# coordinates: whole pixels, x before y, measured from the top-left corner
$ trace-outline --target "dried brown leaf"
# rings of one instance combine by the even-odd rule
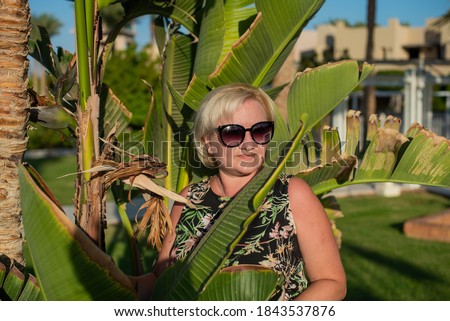
[[[171,233],[173,229],[167,207],[166,206],[162,197],[154,194],[152,194],[140,208],[136,216],[137,227],[136,232],[137,237],[142,237],[147,235],[147,245],[155,247],[159,251],[161,250],[163,238],[167,233]],[[138,219],[138,214],[142,209],[146,209],[140,221]]]
[[[195,208],[195,205],[191,203],[188,199],[157,184],[151,179],[145,175],[139,175],[134,178],[133,183],[129,179],[125,179],[124,182],[140,189],[150,191],[158,195],[169,198],[175,201],[186,205],[192,208]]]

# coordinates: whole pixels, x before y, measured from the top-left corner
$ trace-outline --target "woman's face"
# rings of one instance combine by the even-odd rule
[[[228,175],[243,176],[254,174],[262,166],[267,147],[267,144],[258,144],[253,139],[250,130],[247,130],[242,141],[238,146],[232,147],[225,146],[219,135],[219,131],[215,131],[206,141],[209,154],[215,158],[218,164],[219,170],[228,174]],[[237,109],[230,118],[219,120],[216,127],[232,124],[239,125],[247,129],[258,123],[263,122],[268,120],[263,107],[258,101],[252,99],[248,99]],[[236,145],[240,140],[234,140],[231,145]],[[225,138],[226,130],[228,129],[224,128],[222,137]],[[254,137],[258,138],[258,133],[254,132]],[[258,128],[264,124],[255,126]],[[260,131],[265,129],[261,127]]]

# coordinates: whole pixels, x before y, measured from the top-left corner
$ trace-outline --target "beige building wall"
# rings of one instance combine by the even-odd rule
[[[425,42],[424,33],[424,28],[413,28],[401,25],[398,19],[394,18],[389,20],[388,26],[376,27],[374,38],[374,60],[407,60],[409,56],[407,51],[403,47],[409,45],[419,45]],[[365,26],[357,27],[347,27],[343,21],[339,21],[334,25],[321,25],[317,27],[318,41],[317,52],[321,61],[323,58],[322,52],[334,41],[334,56],[337,60],[344,55],[346,50],[352,59],[364,60],[366,55],[366,48],[367,30]]]
[[[444,46],[450,46],[450,23],[438,28],[430,26],[434,20],[428,19],[425,27],[411,27],[402,25],[397,18],[391,18],[386,26],[379,26],[375,28],[374,43],[374,54],[375,60],[409,60],[409,55],[405,47],[432,47],[433,44],[439,43]],[[333,44],[334,47],[334,58],[338,59],[344,55],[346,49],[352,59],[364,60],[366,47],[367,31],[366,26],[356,27],[347,27],[343,21],[338,21],[335,25],[327,24],[317,26],[315,30],[304,30],[295,49],[299,53],[303,51],[310,50],[314,48],[318,55],[318,60],[323,60],[323,51]],[[431,56],[436,55],[436,52],[431,49],[428,53]],[[446,51],[446,57],[450,58],[450,52]]]
[[[300,61],[302,52],[311,51],[318,51],[321,46],[319,42],[318,32],[314,30],[303,30],[299,38],[292,51],[291,55],[295,64],[295,68],[293,76],[294,75]]]
[[[323,43],[330,42],[330,39],[334,37],[334,57],[337,59],[341,58],[347,49],[349,56],[353,59],[359,59],[359,57],[365,57],[366,37],[367,32],[365,28],[347,28],[343,21],[338,21],[334,29],[334,35],[330,33],[324,33],[325,29],[319,31]]]
[[[434,28],[439,30],[438,31],[440,35],[440,37],[439,41],[444,50],[444,57],[442,57],[446,60],[450,60],[450,22],[448,22],[448,23],[444,25],[440,25]],[[436,19],[428,19],[426,23],[427,26],[432,26]]]
[[[317,57],[320,62],[321,61],[323,60],[323,54],[329,44],[330,39],[335,40],[336,27],[332,25],[326,24],[328,25],[319,25],[316,30],[317,32],[317,49],[316,47]]]
[[[379,26],[375,28],[374,43],[374,58],[376,62],[376,69],[404,69],[413,68],[418,63],[417,59],[410,60],[410,55],[407,49],[416,51],[420,50],[419,58],[438,58],[437,44],[444,48],[442,59],[450,61],[450,23],[438,26],[433,25],[435,19],[428,19],[423,27],[411,27],[401,24],[397,18],[391,18],[386,26]],[[318,25],[315,30],[304,30],[292,52],[293,58],[288,69],[293,70],[292,64],[299,65],[302,53],[315,51],[319,62],[324,61],[323,52],[333,44],[335,59],[340,59],[346,51],[351,59],[365,61],[366,49],[367,30],[365,26],[357,27],[347,27],[343,21],[338,21],[335,25],[329,24]],[[445,75],[450,72],[450,64],[434,61],[425,68],[430,68],[430,72]]]
[[[419,48],[428,55],[422,58],[437,57],[433,44],[439,43],[444,50],[444,62],[438,62],[426,63],[424,67],[429,72],[436,75],[445,76],[450,74],[450,27],[450,23],[437,27],[432,25],[433,19],[427,20],[424,27],[411,27],[403,25],[395,18],[389,19],[388,26],[376,26],[374,44],[375,72],[382,70],[405,70],[417,68],[418,60],[414,59],[410,60],[409,52],[404,47]],[[334,47],[334,58],[338,59],[343,56],[345,50],[348,50],[349,58],[364,61],[365,57],[367,30],[365,26],[347,28],[343,22],[338,22],[334,25],[329,24],[319,25],[313,30],[303,30],[292,52],[280,70],[272,85],[277,86],[292,81],[298,70],[302,53],[310,52],[316,52],[318,62],[323,62],[323,53],[332,42]],[[286,104],[288,87],[278,96],[277,103],[282,109]]]

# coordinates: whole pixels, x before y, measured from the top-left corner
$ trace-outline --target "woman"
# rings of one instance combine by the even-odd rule
[[[268,143],[272,139],[274,128],[274,107],[270,98],[261,90],[245,84],[232,84],[217,88],[208,94],[197,113],[194,125],[194,139],[199,157],[204,165],[217,168],[217,174],[185,188],[181,193],[197,206],[195,210],[181,204],[175,204],[172,209],[171,220],[176,232],[166,236],[154,271],[154,275],[159,275],[176,260],[181,260],[192,250],[214,221],[221,213],[225,205],[256,175],[263,165]],[[258,264],[270,268],[284,275],[285,283],[283,290],[285,300],[340,300],[345,296],[346,288],[345,275],[330,224],[322,206],[307,184],[300,179],[282,174],[268,194],[258,217],[253,221],[248,230],[223,266],[242,264]]]

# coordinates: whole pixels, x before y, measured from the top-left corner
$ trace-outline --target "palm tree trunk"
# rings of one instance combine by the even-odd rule
[[[27,60],[29,35],[31,27],[28,0],[0,0],[0,169],[0,253],[4,254],[22,264],[24,260],[22,251],[23,233],[19,193],[18,170],[18,165],[21,161],[27,144],[26,130],[29,102],[27,92],[29,60]]]
[[[372,63],[374,59],[374,32],[375,28],[376,6],[376,0],[368,0],[367,23],[367,34],[366,57],[366,62]],[[375,86],[364,86],[364,105],[365,109],[366,123],[367,123],[371,115],[376,113],[376,91]]]

